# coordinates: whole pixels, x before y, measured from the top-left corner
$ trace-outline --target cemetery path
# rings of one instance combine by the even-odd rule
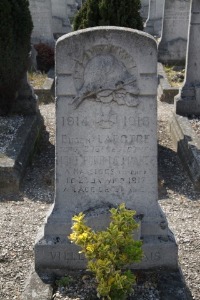
[[[55,117],[54,104],[41,105],[40,109],[45,121],[46,129],[42,134],[41,144],[34,156],[31,164],[28,168],[19,194],[0,198],[0,220],[1,232],[0,255],[0,299],[9,300],[13,299],[20,300],[24,285],[34,259],[33,252],[34,243],[38,230],[43,223],[48,209],[53,201],[54,193],[54,155]],[[190,292],[195,300],[200,299],[200,265],[199,261],[200,241],[200,194],[194,191],[193,187],[182,167],[172,145],[168,129],[168,121],[170,117],[173,106],[169,104],[158,102],[158,136],[159,144],[158,148],[159,158],[158,162],[159,166],[159,202],[166,214],[169,224],[170,229],[174,232],[179,248],[179,262],[187,285]]]

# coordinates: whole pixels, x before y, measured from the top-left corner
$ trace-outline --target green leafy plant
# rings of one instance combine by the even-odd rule
[[[135,277],[130,270],[124,270],[126,265],[136,262],[140,262],[143,256],[142,245],[142,241],[135,241],[133,238],[133,232],[138,228],[138,224],[134,219],[135,211],[126,209],[123,202],[117,209],[113,208],[110,210],[111,216],[111,221],[107,229],[108,230],[96,232],[86,225],[85,215],[82,213],[73,217],[73,221],[72,232],[69,237],[70,240],[83,249],[79,252],[84,254],[88,261],[87,267],[89,271],[93,272],[95,274],[97,283],[97,296],[104,299],[113,300],[126,299],[126,297],[130,292],[135,281]]]
[[[60,287],[66,287],[70,285],[73,280],[70,276],[66,276],[62,277],[59,279],[55,281],[56,285]]]
[[[142,18],[139,11],[141,7],[140,0],[86,0],[76,15],[73,22],[74,30],[82,29],[90,27],[99,26],[118,26],[134,28],[139,30],[143,30],[143,25]]]

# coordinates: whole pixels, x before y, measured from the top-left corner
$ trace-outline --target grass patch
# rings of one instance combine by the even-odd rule
[[[166,74],[169,82],[172,87],[181,87],[183,84],[184,79],[185,75],[185,70],[184,68],[175,66],[171,66],[165,65],[164,68]]]
[[[47,77],[47,74],[46,73],[36,72],[28,72],[28,79],[30,83],[33,87],[34,88],[42,88],[43,85]]]

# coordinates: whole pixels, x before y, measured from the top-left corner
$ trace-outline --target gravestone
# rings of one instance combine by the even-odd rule
[[[56,38],[71,31],[72,30],[69,19],[67,13],[67,1],[65,0],[51,0],[52,6],[52,13],[53,31],[54,35]]]
[[[145,32],[146,32],[154,36],[160,37],[161,36],[162,26],[163,16],[164,12],[164,8],[165,0],[150,0],[149,7],[149,13],[148,18],[144,27]]]
[[[82,4],[82,1],[78,0],[65,0],[67,3],[67,15],[71,21],[72,19],[77,12],[80,8]]]
[[[149,7],[149,1],[151,0],[141,0],[141,5],[140,14],[144,22],[145,20],[146,22],[147,17],[148,19]]]
[[[200,116],[200,58],[199,54],[200,44],[199,34],[200,30],[200,2],[196,0],[193,0],[191,6],[190,25],[189,32],[187,53],[186,68],[186,73],[185,80],[183,86],[180,90],[178,95],[175,97],[176,113],[182,115],[195,115]]]
[[[47,43],[51,45],[55,43],[54,42],[52,27],[52,13],[51,0],[29,0],[29,6],[33,22],[34,27],[32,33],[31,40],[33,44],[43,43]]]
[[[137,234],[143,239],[145,256],[141,263],[133,266],[135,268],[177,267],[177,248],[172,233],[169,231],[167,221],[158,204],[157,187],[157,114],[156,109],[157,87],[157,45],[155,40],[148,34],[134,30],[117,27],[97,27],[79,31],[63,36],[57,42],[56,51],[56,182],[55,203],[35,246],[35,262],[37,270],[50,270],[71,268],[80,269],[85,267],[85,259],[79,255],[77,246],[71,244],[67,238],[71,231],[72,217],[81,211],[85,213],[89,224],[95,229],[105,229],[109,221],[109,209],[125,201],[127,208],[136,210],[141,232]]]
[[[162,35],[161,40],[158,46],[158,61],[163,63],[174,64],[183,64],[185,63],[187,43],[188,28],[189,20],[190,0],[167,0],[165,2],[163,22]]]

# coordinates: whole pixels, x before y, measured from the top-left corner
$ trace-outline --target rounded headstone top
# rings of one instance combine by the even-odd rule
[[[157,47],[157,43],[153,36],[145,32],[138,30],[126,27],[108,26],[96,26],[98,27],[93,27],[85,29],[78,30],[73,32],[71,32],[60,37],[57,41],[56,45],[57,45],[64,42],[67,39],[75,37],[78,38],[78,36],[85,34],[86,35],[88,34],[105,32],[110,33],[122,33],[131,35],[132,34],[134,36],[141,36],[141,38],[147,39],[156,45],[154,46]]]

